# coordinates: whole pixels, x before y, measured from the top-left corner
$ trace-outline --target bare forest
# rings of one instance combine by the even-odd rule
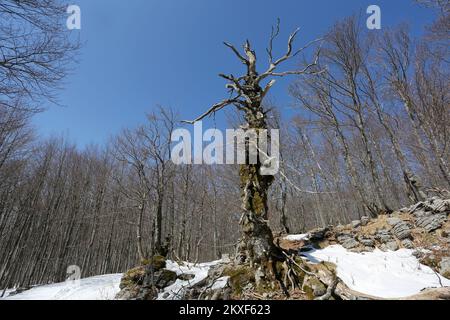
[[[436,13],[436,21],[424,30],[421,37],[412,36],[406,24],[373,32],[360,25],[366,22],[356,14],[336,22],[322,38],[309,42],[294,32],[287,41],[278,36],[281,23],[267,22],[268,51],[256,54],[248,41],[242,50],[227,43],[224,49],[230,51],[230,59],[240,59],[247,68],[243,77],[238,79],[231,75],[221,75],[236,98],[215,105],[205,117],[231,104],[227,112],[231,126],[246,122],[253,127],[280,128],[280,173],[258,190],[251,190],[249,176],[253,168],[236,165],[175,165],[171,160],[171,134],[179,126],[190,127],[184,120],[183,111],[167,106],[156,107],[142,118],[142,125],[119,132],[105,145],[81,148],[64,137],[45,139],[37,137],[31,119],[41,111],[42,101],[52,101],[58,109],[57,95],[82,44],[56,27],[65,16],[57,0],[22,1],[0,0],[0,290],[64,281],[68,265],[80,265],[83,277],[123,272],[159,253],[173,260],[200,262],[218,260],[225,254],[234,256],[242,234],[242,226],[251,223],[254,212],[246,218],[241,215],[248,191],[267,196],[267,206],[261,219],[268,220],[272,236],[304,233],[313,228],[347,224],[364,216],[376,217],[450,191],[450,131],[449,6],[436,1],[416,4]],[[291,105],[278,105],[268,92],[274,83],[269,79],[288,78]],[[277,71],[287,59],[295,62],[299,71]],[[288,51],[278,61],[271,47],[284,48],[287,43]],[[261,69],[270,60],[268,72],[256,73],[256,56]],[[264,113],[263,120],[251,116]],[[279,110],[290,109],[289,116]],[[258,95],[248,97],[250,91]]]

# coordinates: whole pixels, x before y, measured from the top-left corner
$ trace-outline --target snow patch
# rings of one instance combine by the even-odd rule
[[[110,275],[97,276],[79,280],[79,282],[67,282],[38,286],[16,295],[9,295],[3,298],[5,300],[113,300],[115,296],[119,291],[119,287],[122,274],[112,274]]]
[[[286,240],[291,241],[297,241],[308,240],[308,234],[298,234],[296,235],[289,235],[283,238]]]
[[[230,277],[226,276],[220,278],[215,281],[211,288],[211,290],[217,290],[225,288],[227,285]]]
[[[396,251],[392,251],[384,252],[378,249],[372,252],[360,253],[356,253],[348,251],[340,245],[334,245],[323,249],[310,251],[302,254],[313,263],[318,263],[322,261],[330,262],[337,265],[337,273],[340,279],[351,289],[366,294],[382,298],[403,298],[420,293],[423,289],[430,288],[434,288],[444,286],[450,286],[450,281],[434,272],[430,267],[421,264],[413,254],[413,250],[403,249]]]

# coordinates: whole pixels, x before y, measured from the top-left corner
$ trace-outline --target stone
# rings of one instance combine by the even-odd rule
[[[375,238],[381,242],[383,244],[394,241],[395,240],[391,234],[386,230],[379,230],[375,236]]]
[[[307,276],[304,281],[303,284],[303,289],[308,292],[309,291],[315,296],[313,297],[318,297],[322,296],[326,293],[327,289],[325,285],[319,280],[315,277],[311,276]]]
[[[447,215],[445,214],[435,214],[437,215],[424,216],[417,219],[416,224],[419,227],[423,228],[428,232],[432,232],[440,228],[447,219]]]
[[[440,263],[440,267],[439,271],[441,275],[449,279],[450,279],[450,257],[443,257]]]
[[[360,243],[367,247],[374,247],[375,243],[376,242],[372,239],[368,238],[362,238],[364,239],[359,239]]]
[[[404,221],[399,221],[394,227],[392,231],[392,232],[399,240],[403,240],[411,237],[411,227]]]
[[[174,272],[169,270],[163,269],[160,270],[154,273],[155,285],[158,289],[162,289],[173,284],[177,279],[177,274]]]
[[[450,199],[442,199],[438,197],[434,197],[427,200],[416,204],[408,208],[402,209],[402,212],[406,212],[413,215],[418,218],[420,218],[431,215],[443,213],[447,214],[450,210]]]
[[[403,221],[399,218],[395,217],[390,217],[392,218],[388,218],[387,221],[388,224],[393,227],[399,223]]]
[[[345,248],[347,249],[351,249],[355,248],[359,246],[359,243],[352,234],[342,233],[343,234],[339,234],[337,237],[338,242]]]
[[[395,251],[399,249],[397,242],[393,241],[386,243],[381,245],[380,249],[383,251]]]
[[[361,225],[361,221],[359,220],[354,220],[356,221],[352,221],[351,225],[353,226],[351,227],[355,229],[360,227]]]
[[[364,226],[368,225],[369,221],[370,223],[370,218],[366,216],[362,216],[360,222],[361,220],[361,225]]]
[[[191,280],[195,278],[195,275],[193,274],[188,274],[184,273],[186,274],[182,274],[178,276],[178,280],[179,279],[183,281],[187,281]]]
[[[311,241],[320,241],[325,239],[326,235],[329,230],[329,228],[320,228],[315,230],[314,230],[309,233],[308,237],[310,240]]]
[[[411,240],[407,239],[406,239],[401,242],[401,243],[404,248],[409,249],[414,249],[415,247],[414,243]]]
[[[395,241],[390,242],[386,243],[386,245],[387,249],[391,251],[395,251],[399,249],[398,243]]]

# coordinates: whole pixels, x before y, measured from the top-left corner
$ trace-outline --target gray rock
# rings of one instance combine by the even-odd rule
[[[418,218],[420,218],[431,215],[443,213],[447,214],[450,210],[450,199],[442,199],[438,197],[434,197],[427,200],[416,204],[408,208],[403,209],[400,211],[409,213],[413,215]]]
[[[351,224],[353,229],[354,227],[355,229],[361,226],[361,221],[359,220],[355,220],[354,222],[353,220]]]
[[[447,278],[450,278],[450,257],[445,257],[441,260],[440,264],[440,268],[439,270],[440,274]]]
[[[431,232],[436,230],[440,228],[447,219],[447,215],[445,214],[435,214],[437,215],[424,216],[417,219],[416,224],[419,227],[424,228],[427,232]]]
[[[327,228],[320,228],[315,230],[314,230],[309,233],[308,237],[310,240],[311,241],[319,241],[325,239],[327,232],[331,229]]]
[[[191,280],[195,278],[195,275],[193,274],[188,274],[184,273],[186,274],[182,274],[178,276],[178,280],[179,279],[183,281],[187,281]]]
[[[171,285],[174,284],[177,279],[177,275],[175,272],[168,270],[164,269],[160,269],[162,270],[155,272],[154,276],[156,280],[155,282],[155,286],[159,289],[161,289]]]
[[[394,237],[388,232],[390,231],[384,230],[379,230],[375,236],[375,238],[381,242],[383,244],[390,242],[395,241]]]
[[[403,221],[399,218],[395,217],[390,217],[392,218],[388,218],[387,221],[388,224],[393,227],[399,223]]]
[[[359,239],[360,243],[367,247],[374,247],[375,243],[376,242],[372,239],[368,238],[363,238],[365,239]]]
[[[355,239],[353,235],[349,234],[339,234],[337,238],[338,242],[345,248],[348,249],[352,249],[358,246],[359,246],[359,242]]]
[[[393,241],[386,243],[381,245],[380,249],[383,251],[395,251],[399,249],[397,242]]]
[[[394,241],[386,243],[386,246],[389,250],[394,251],[395,251],[399,249],[398,243]]]
[[[414,249],[415,247],[414,243],[410,240],[408,239],[406,239],[401,242],[403,247],[407,249]]]
[[[348,249],[352,249],[358,247],[359,245],[358,241],[357,241],[353,238],[348,238],[341,243],[344,248]]]
[[[392,231],[395,236],[400,240],[403,240],[411,237],[411,228],[405,221],[401,221],[395,225]]]
[[[364,217],[361,217],[361,224],[362,226],[366,226],[370,221],[370,218],[366,216],[362,216]]]
[[[304,286],[311,288],[315,297],[323,296],[326,293],[327,289],[324,284],[315,277],[309,276],[308,275],[304,281],[303,286],[306,287]]]

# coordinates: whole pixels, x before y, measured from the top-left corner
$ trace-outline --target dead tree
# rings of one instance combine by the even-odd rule
[[[299,29],[295,30],[289,37],[286,54],[276,60],[273,55],[273,44],[280,33],[279,22],[272,30],[267,51],[269,59],[269,68],[260,74],[257,70],[257,57],[248,39],[243,46],[244,55],[232,44],[224,43],[246,67],[246,73],[238,77],[231,75],[220,74],[219,76],[228,81],[226,88],[230,90],[231,97],[216,104],[203,114],[194,120],[184,122],[192,124],[205,118],[228,106],[235,106],[239,111],[244,113],[245,123],[241,129],[246,133],[250,130],[257,132],[268,129],[267,116],[268,111],[264,107],[262,103],[271,88],[276,82],[274,78],[292,75],[300,75],[316,73],[318,54],[314,62],[305,65],[301,70],[285,71],[277,71],[281,64],[297,56],[319,40],[312,41],[302,48],[294,52],[293,45]],[[241,165],[239,173],[242,204],[242,215],[241,222],[242,237],[239,243],[236,257],[239,263],[248,263],[255,267],[260,266],[264,273],[271,267],[269,262],[279,255],[279,249],[273,244],[273,235],[268,223],[268,191],[274,179],[272,175],[261,175],[261,169],[263,164],[259,156],[255,164],[251,164],[247,159],[246,164]]]

